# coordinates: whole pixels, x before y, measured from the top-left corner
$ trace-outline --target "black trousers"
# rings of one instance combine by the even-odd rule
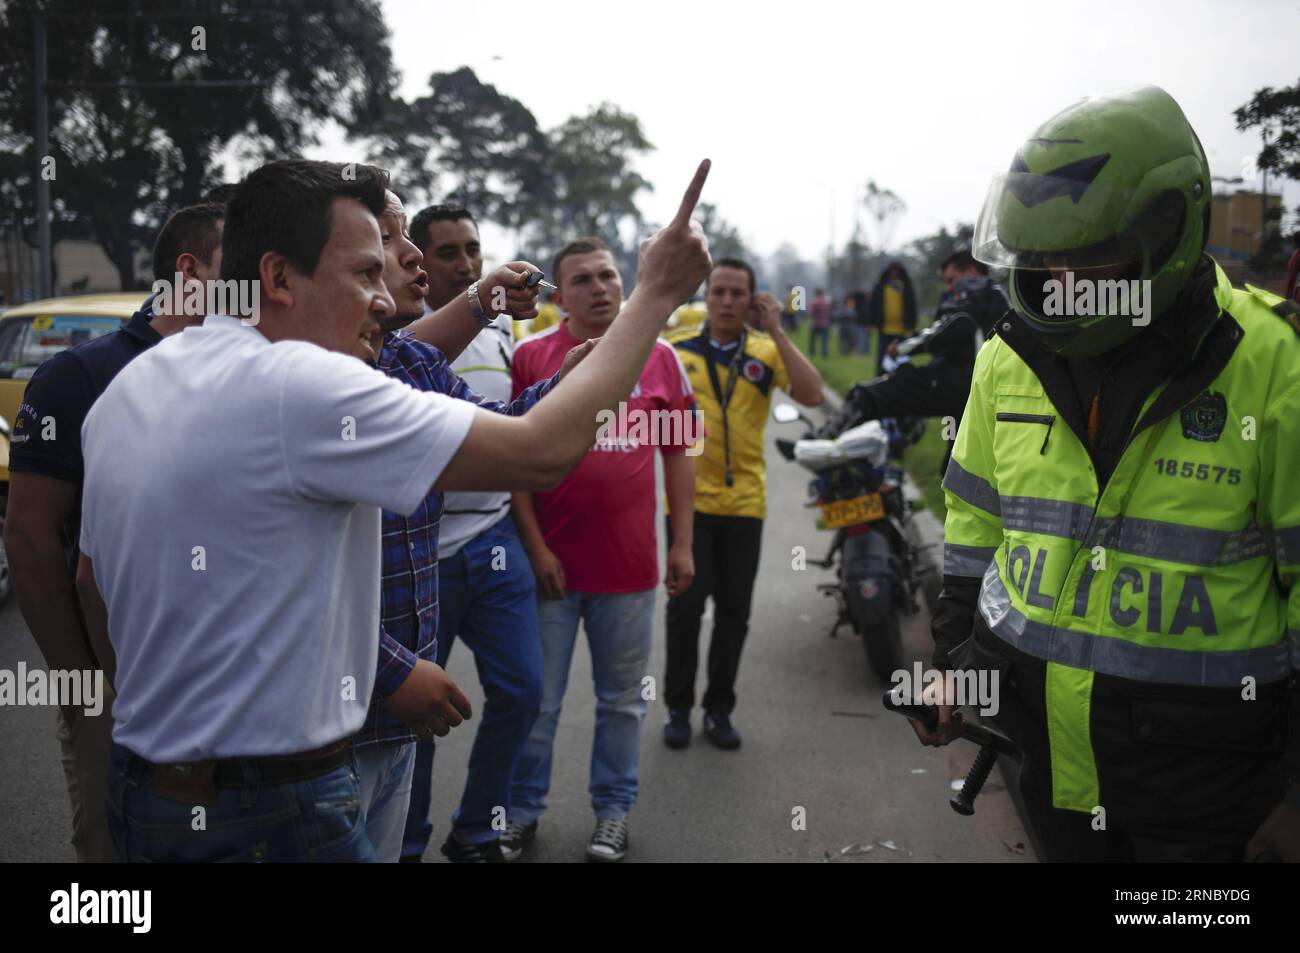
[[[693,554],[696,574],[689,590],[669,600],[667,608],[667,658],[664,699],[669,708],[689,709],[694,705],[700,626],[707,598],[714,598],[714,622],[708,657],[708,685],[702,701],[706,711],[730,714],[736,704],[734,688],[742,649],[747,633],[753,588],[758,566],[763,521],[757,518],[696,513],[694,517]],[[671,524],[667,535],[671,546]]]
[[[1240,862],[1247,842],[1284,794],[1285,784],[1276,752],[1269,750],[1280,710],[1278,699],[1194,704],[1170,698],[1170,688],[1150,687],[1147,697],[1130,698],[1114,679],[1094,684],[1090,728],[1096,752],[1102,814],[1063,810],[1053,807],[1045,696],[1045,674],[1040,665],[1014,661],[1005,671],[1000,713],[992,719],[1025,752],[1020,774],[1020,792],[1044,862]],[[995,667],[1007,659],[993,638],[977,625],[973,654],[957,662],[962,667]]]

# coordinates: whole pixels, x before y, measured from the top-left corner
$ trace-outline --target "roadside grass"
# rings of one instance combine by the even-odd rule
[[[932,512],[941,525],[946,515],[939,468],[946,448],[940,436],[939,421],[931,419],[920,442],[905,451],[903,461],[905,468],[919,489],[926,508]],[[830,387],[842,397],[855,384],[876,377],[876,343],[873,336],[868,354],[841,354],[838,328],[831,329],[828,357],[811,356],[812,361]],[[805,316],[800,328],[790,338],[808,355],[811,327]],[[917,355],[916,363],[921,364],[929,360],[928,355]]]

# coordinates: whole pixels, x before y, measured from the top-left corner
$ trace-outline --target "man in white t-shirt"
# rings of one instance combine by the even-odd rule
[[[554,486],[585,453],[605,412],[630,392],[666,318],[708,272],[707,242],[690,218],[708,170],[703,163],[672,224],[642,246],[641,278],[628,321],[526,417],[512,418],[405,386],[370,367],[395,306],[383,280],[384,256],[377,219],[384,207],[387,174],[355,165],[287,159],[251,172],[228,203],[221,272],[258,306],[247,320],[220,315],[161,343],[121,372],[89,412],[82,431],[86,474],[78,586],[93,644],[117,690],[107,813],[118,850],[127,861],[242,860],[369,860],[374,853],[362,825],[351,737],[363,723],[375,678],[380,584],[380,507],[410,513],[432,489],[538,489]],[[467,700],[444,684],[403,684],[389,701],[430,733],[443,734],[470,714]],[[497,301],[466,296],[462,307],[477,318]],[[520,315],[534,310],[522,294],[508,295]]]
[[[533,573],[510,511],[511,494],[502,492],[445,494],[437,544],[438,617],[436,663],[444,668],[457,637],[473,654],[486,697],[463,792],[441,853],[454,862],[497,862],[517,859],[520,852],[502,853],[495,817],[508,810],[512,771],[537,715],[542,693],[542,659]],[[433,205],[418,212],[410,222],[410,239],[420,251],[427,280],[426,313],[442,309],[482,277],[483,259],[477,224],[468,209],[454,205]],[[450,367],[475,393],[503,404],[511,404],[513,336],[510,318],[501,315],[479,333]],[[403,861],[417,862],[426,850],[433,827],[429,819],[435,741],[418,741],[402,854]]]

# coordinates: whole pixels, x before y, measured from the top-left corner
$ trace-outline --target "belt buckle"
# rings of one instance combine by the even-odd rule
[[[188,804],[213,805],[216,800],[216,786],[215,781],[216,761],[205,761],[153,766],[152,790],[157,796]]]

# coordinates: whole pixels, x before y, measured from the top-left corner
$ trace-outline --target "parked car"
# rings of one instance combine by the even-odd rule
[[[0,605],[10,597],[12,589],[8,560],[3,545],[3,525],[9,481],[9,452],[13,426],[21,425],[17,415],[28,382],[42,363],[68,347],[118,329],[126,323],[144,300],[144,292],[86,295],[46,299],[11,308],[0,314]]]

